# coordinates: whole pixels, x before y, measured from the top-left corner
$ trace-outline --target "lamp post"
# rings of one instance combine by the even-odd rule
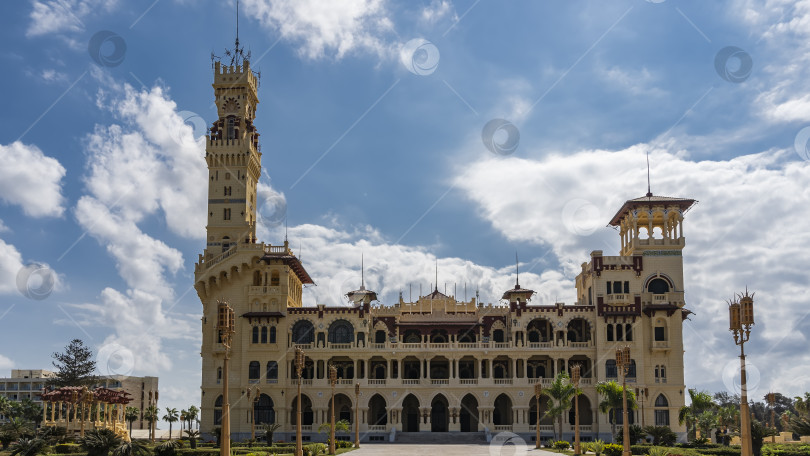
[[[623,456],[631,456],[630,445],[627,402],[626,379],[630,365],[630,346],[626,346],[616,350],[616,363],[618,368],[622,374],[623,421]]]
[[[642,388],[635,388],[636,396],[638,399],[641,406],[641,425],[643,429],[645,427],[644,410],[644,400],[648,397],[649,391],[647,387]]]
[[[255,407],[260,395],[260,389],[258,385],[248,386],[246,393],[247,398],[252,407],[249,412],[251,423],[251,440],[255,440],[255,425],[256,421],[255,414]],[[252,395],[253,399],[251,400]]]
[[[235,332],[235,320],[233,308],[225,301],[218,301],[218,311],[217,328],[221,342],[225,349],[223,364],[223,393],[222,391],[223,401],[220,444],[220,456],[230,456],[230,415],[229,392],[229,361],[232,338]],[[157,392],[155,396],[157,400]]]
[[[360,383],[355,383],[355,394],[356,398],[355,403],[355,443],[354,448],[360,448],[359,435],[359,424],[360,426],[359,417],[359,401],[360,387]]]
[[[537,407],[536,412],[536,449],[540,449],[540,400],[542,393],[542,384],[539,382],[543,381],[538,377],[538,381],[535,385],[535,395]]]
[[[768,401],[771,409],[771,420],[770,427],[775,430],[775,408],[774,410],[775,402],[775,393],[769,392],[767,396]],[[775,435],[771,435],[771,443],[775,443]]]
[[[741,456],[752,456],[751,428],[750,415],[747,396],[747,383],[745,363],[744,343],[750,339],[750,332],[751,328],[754,324],[753,303],[753,294],[749,296],[747,289],[745,294],[736,296],[729,304],[730,325],[729,329],[733,334],[735,344],[740,345],[741,379],[740,425],[741,447]]]
[[[574,456],[577,456],[581,454],[580,449],[580,432],[579,419],[578,400],[579,392],[580,370],[581,368],[579,364],[573,365],[572,371],[571,380],[575,389],[574,395],[575,421],[574,425],[575,429]]]
[[[329,454],[334,456],[335,452],[335,406],[334,402],[335,392],[335,385],[337,378],[337,368],[333,365],[330,364],[329,369],[329,377],[331,388],[331,408],[330,427],[330,431]]]
[[[298,392],[297,397],[297,415],[296,438],[296,456],[303,456],[302,439],[302,421],[301,398],[302,372],[304,367],[305,359],[304,351],[300,347],[296,347],[295,354],[295,365],[298,378],[298,383],[297,388]]]

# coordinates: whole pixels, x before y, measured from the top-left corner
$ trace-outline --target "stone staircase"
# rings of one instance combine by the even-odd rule
[[[486,444],[486,439],[483,432],[414,432],[400,432],[396,434],[395,443],[404,444]]]

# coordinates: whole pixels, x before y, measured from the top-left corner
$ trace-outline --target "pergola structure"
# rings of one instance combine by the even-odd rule
[[[126,405],[132,401],[130,394],[124,391],[118,391],[102,387],[91,390],[86,387],[68,386],[50,390],[43,389],[41,396],[43,403],[43,426],[64,427],[69,432],[79,432],[82,437],[86,428],[97,429],[111,429],[125,440],[130,441],[125,422],[125,413]]]

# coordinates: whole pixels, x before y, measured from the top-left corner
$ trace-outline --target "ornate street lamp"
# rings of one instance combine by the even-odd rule
[[[752,456],[751,428],[750,417],[747,395],[747,383],[745,363],[744,343],[750,339],[750,332],[751,328],[754,324],[753,301],[753,293],[749,297],[747,288],[744,295],[737,295],[731,302],[729,300],[730,330],[733,334],[735,344],[740,345],[741,375],[741,391],[740,414],[741,440],[741,456]]]
[[[355,394],[356,398],[355,403],[355,443],[354,448],[360,448],[359,435],[359,401],[360,387],[360,383],[355,383]]]
[[[618,368],[622,374],[623,420],[623,456],[632,456],[630,449],[630,444],[627,403],[626,380],[631,362],[629,345],[616,350],[616,363]]]
[[[543,379],[538,378],[535,384],[535,395],[537,407],[536,412],[536,449],[540,449],[540,400],[542,393],[542,384],[540,383]]]
[[[225,349],[223,365],[223,402],[221,426],[220,451],[220,456],[230,456],[230,418],[229,389],[229,361],[232,338],[235,332],[235,318],[233,308],[225,301],[218,301],[218,311],[217,328],[221,342]]]
[[[296,347],[295,354],[295,365],[298,378],[297,413],[296,442],[296,456],[303,456],[302,439],[302,420],[301,397],[302,372],[304,367],[305,359],[304,351],[300,347]]]
[[[575,427],[575,432],[574,455],[577,456],[581,454],[580,449],[580,432],[579,419],[578,400],[579,392],[580,370],[581,368],[579,364],[575,364],[572,369],[571,380],[575,389],[574,395],[575,421],[574,425]]]
[[[330,364],[329,369],[329,377],[331,388],[331,406],[330,431],[329,454],[334,456],[335,452],[335,405],[334,401],[335,393],[335,386],[337,378],[337,369],[334,365]]]
[[[767,399],[769,403],[771,410],[771,420],[770,427],[775,430],[775,393],[769,392],[767,395]],[[771,435],[771,443],[775,443],[775,435]]]

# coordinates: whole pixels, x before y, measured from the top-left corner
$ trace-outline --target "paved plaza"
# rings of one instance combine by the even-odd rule
[[[543,450],[536,450],[533,446],[519,447],[511,445],[504,446],[487,444],[483,443],[479,444],[390,444],[381,443],[377,444],[363,443],[360,449],[347,453],[353,456],[369,456],[374,455],[397,456],[431,456],[435,455],[448,456],[520,456],[524,455],[539,456],[558,456],[560,454]]]

